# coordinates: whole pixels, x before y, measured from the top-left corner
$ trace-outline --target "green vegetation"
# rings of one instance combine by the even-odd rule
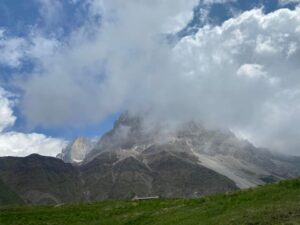
[[[222,224],[222,225],[231,224],[241,225],[245,224],[249,225],[268,224],[272,225],[279,224],[300,224],[300,179],[281,182],[279,184],[269,185],[253,189],[226,194],[222,194],[199,199],[190,199],[156,200],[136,202],[128,201],[114,201],[91,204],[56,206],[48,206],[6,207],[0,208],[0,225],[111,225],[117,225],[121,224],[132,225],[152,225],[156,224],[163,225],[187,225],[209,224],[213,225]]]

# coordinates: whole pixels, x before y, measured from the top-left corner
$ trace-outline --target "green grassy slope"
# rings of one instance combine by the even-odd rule
[[[279,224],[300,224],[300,180],[290,180],[273,185],[269,185],[250,190],[213,196],[200,199],[188,200],[179,199],[177,200],[156,200],[136,202],[126,202],[122,201],[106,202],[92,204],[74,205],[69,205],[57,207],[50,206],[40,207],[25,207],[11,208],[13,207],[0,208],[0,225],[111,225],[125,224],[128,225],[152,225],[156,224],[163,225],[184,225],[209,224],[213,225],[222,224],[222,225],[231,224],[241,225],[268,224],[272,225]]]

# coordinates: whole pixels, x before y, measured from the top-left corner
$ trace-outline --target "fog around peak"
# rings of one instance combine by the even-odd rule
[[[68,38],[46,35],[40,30],[33,30],[31,36],[24,40],[9,36],[3,31],[0,37],[3,44],[13,59],[11,67],[15,67],[22,62],[22,57],[34,59],[37,66],[27,77],[18,76],[13,82],[25,93],[20,102],[20,107],[30,127],[65,127],[72,128],[100,122],[112,113],[127,111],[134,115],[145,117],[149,125],[156,123],[172,127],[179,123],[198,121],[209,125],[229,129],[242,138],[247,139],[257,146],[291,154],[299,154],[300,99],[299,78],[299,56],[300,8],[290,9],[280,9],[268,14],[264,13],[263,8],[256,8],[240,13],[219,25],[209,23],[199,28],[197,32],[170,43],[168,36],[181,30],[192,19],[194,7],[200,3],[195,0],[160,1],[130,0],[125,2],[120,0],[102,1],[89,0],[85,5],[88,13],[83,23],[71,32]],[[49,9],[46,19],[51,20],[55,10]],[[9,42],[16,39],[18,44],[12,50]],[[213,1],[206,1],[202,4],[212,4]],[[204,22],[206,14],[202,12]]]

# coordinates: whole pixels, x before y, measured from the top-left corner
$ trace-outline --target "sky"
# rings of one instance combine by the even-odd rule
[[[143,116],[149,125],[159,123],[169,127],[192,120],[199,121],[209,125],[230,129],[240,138],[247,139],[255,145],[286,154],[300,155],[300,119],[299,115],[300,111],[300,11],[299,0],[119,0],[0,0],[0,156],[25,156],[33,153],[54,156],[71,140],[79,136],[94,138],[99,137],[111,128],[118,117],[124,111]]]

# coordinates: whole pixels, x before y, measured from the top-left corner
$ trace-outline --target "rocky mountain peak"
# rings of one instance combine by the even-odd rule
[[[124,112],[126,113],[121,114],[118,120],[115,122],[114,127],[116,128],[122,126],[126,126],[134,128],[141,127],[142,119],[140,117],[136,116],[131,116],[129,112]]]
[[[238,188],[247,188],[287,178],[298,177],[300,173],[300,163],[299,158],[278,155],[267,150],[257,148],[247,141],[239,139],[231,131],[212,128],[196,122],[188,122],[173,129],[159,130],[163,126],[157,125],[151,130],[145,128],[145,124],[141,117],[132,117],[126,112],[116,121],[112,130],[103,135],[97,143],[85,138],[80,137],[71,142],[58,157],[69,163],[63,163],[61,160],[34,155],[24,158],[0,158],[0,178],[6,186],[17,194],[27,203],[52,203],[84,201],[98,201],[110,199],[127,199],[133,195],[142,196],[183,197],[196,197],[234,190]]]
[[[81,163],[85,158],[87,154],[91,151],[95,144],[94,143],[94,142],[86,138],[82,137],[79,137],[77,138],[71,142],[70,142],[68,146],[62,150],[62,154],[61,152],[57,157],[61,159],[66,162],[71,163]]]
[[[229,130],[220,129],[213,127],[207,127],[200,123],[193,121],[182,124],[169,132],[164,129],[160,129],[159,123],[157,126],[153,125],[153,129],[147,129],[142,118],[132,116],[128,113],[123,113],[116,122],[112,130],[103,136],[95,146],[93,150],[88,154],[84,163],[88,163],[102,154],[106,152],[114,152],[121,159],[132,156],[146,161],[150,159],[144,154],[154,154],[160,159],[165,157],[156,155],[163,151],[172,154],[177,154],[193,157],[199,165],[203,166],[227,177],[234,181],[239,188],[246,188],[265,183],[265,178],[279,179],[297,176],[298,172],[298,167],[296,164],[289,162],[279,155],[271,154],[268,150],[257,148],[246,140],[239,139],[234,133]]]

